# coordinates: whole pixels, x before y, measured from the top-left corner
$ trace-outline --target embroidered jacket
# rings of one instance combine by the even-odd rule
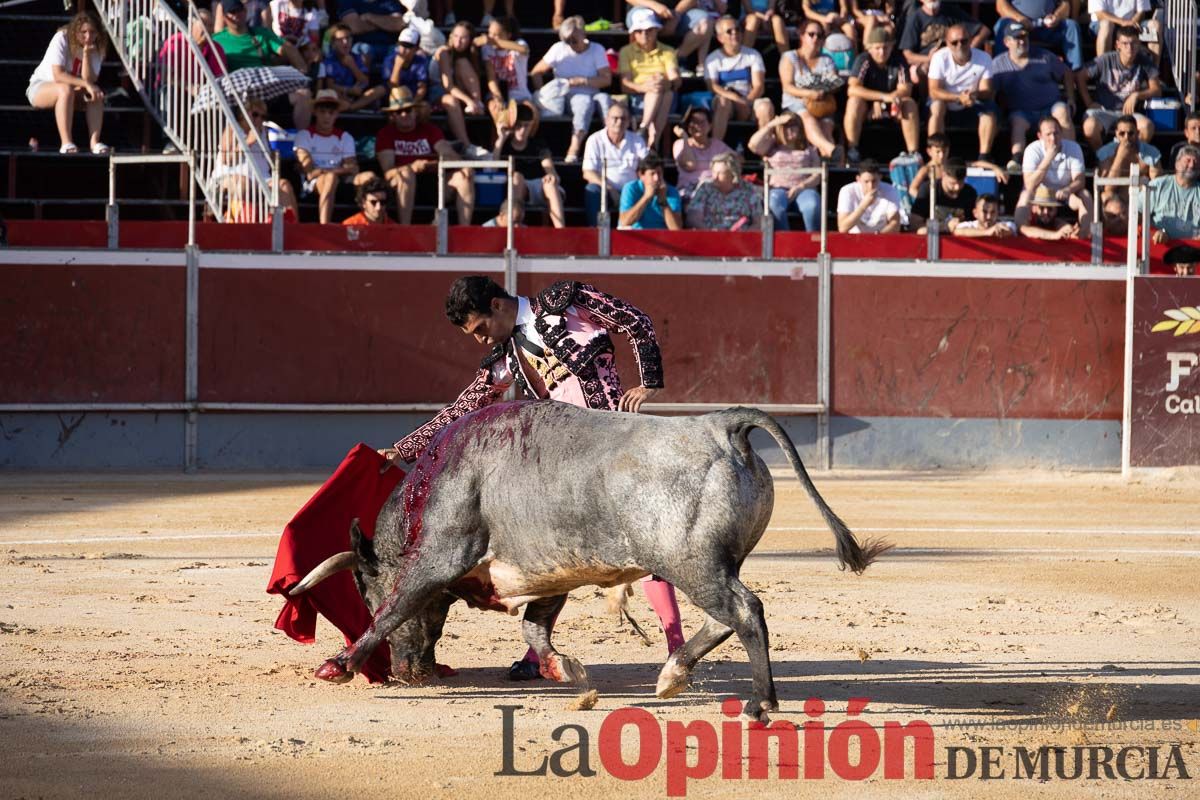
[[[616,330],[628,337],[633,347],[642,384],[648,388],[663,388],[661,355],[650,318],[636,307],[586,284],[561,280],[528,301],[533,331],[519,319],[513,336],[501,343],[483,360],[473,382],[454,401],[425,424],[395,444],[402,460],[414,461],[439,430],[460,417],[499,400],[513,382],[525,394],[534,398],[552,398],[594,409],[617,410],[622,391],[609,332]],[[529,357],[530,348],[541,351],[541,357]]]

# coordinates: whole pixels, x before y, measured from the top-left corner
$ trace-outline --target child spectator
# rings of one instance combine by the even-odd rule
[[[322,63],[319,74],[319,89],[334,91],[347,110],[355,111],[377,103],[386,95],[386,87],[381,85],[371,86],[369,76],[370,70],[366,57],[353,49],[353,37],[348,26],[340,23],[332,27],[330,39],[329,54]]]
[[[560,83],[552,105],[548,93],[539,93],[538,102],[544,113],[559,115],[569,110],[572,117],[572,134],[565,160],[568,164],[578,162],[596,107],[606,113],[610,99],[609,95],[603,91],[612,85],[612,73],[604,48],[586,39],[583,17],[573,16],[563,21],[558,29],[559,42],[555,43],[529,73],[537,79],[552,70],[555,82]]]
[[[69,23],[54,34],[42,60],[31,76],[26,94],[31,105],[38,109],[53,109],[61,142],[59,153],[75,153],[79,150],[73,141],[72,129],[76,100],[84,102],[89,135],[89,149],[93,154],[106,155],[111,149],[101,141],[105,94],[97,83],[108,42],[98,21],[89,12],[81,12],[73,17]]]
[[[881,183],[877,167],[871,160],[860,163],[855,181],[842,187],[839,193],[837,205],[838,230],[842,233],[894,233],[900,230],[900,198],[895,188],[888,184]]]
[[[940,179],[942,169],[950,156],[950,140],[945,134],[935,134],[927,138],[926,153],[930,161],[918,169],[908,188],[909,196],[914,198],[918,195],[924,181]],[[999,183],[1006,184],[1008,180],[1008,173],[990,161],[976,161],[967,165],[971,168],[989,169],[996,178]]]
[[[316,124],[297,133],[294,145],[297,162],[305,181],[302,192],[306,195],[317,192],[319,200],[319,223],[331,224],[337,194],[374,177],[373,172],[359,173],[354,138],[335,126],[342,102],[335,90],[320,90],[314,99],[313,106]]]
[[[509,201],[505,199],[498,208],[497,215],[483,223],[481,227],[498,228],[507,228],[508,224],[508,219]],[[514,199],[513,207],[513,227],[524,227],[524,222],[525,212],[524,205]]]
[[[714,157],[711,165],[713,180],[700,184],[688,205],[687,218],[690,226],[697,229],[739,231],[760,229],[763,207],[762,196],[758,189],[740,176],[741,167],[737,156],[731,152]]]
[[[737,21],[733,16],[723,16],[716,22],[716,37],[721,47],[709,55],[704,63],[704,70],[709,90],[713,92],[713,137],[723,140],[731,117],[741,121],[750,120],[756,99],[762,97],[765,87],[765,66],[761,55],[753,48],[743,45]]]
[[[411,224],[417,183],[421,176],[436,176],[438,156],[453,160],[457,154],[444,137],[440,128],[428,122],[428,104],[415,100],[407,87],[398,87],[391,91],[386,111],[390,122],[376,134],[376,157],[385,178],[396,192],[399,224]],[[455,191],[459,224],[470,225],[474,204],[474,188],[473,177],[467,170],[458,170],[447,180],[448,186]]]
[[[1004,238],[1015,236],[1018,232],[1015,223],[1009,220],[999,220],[999,200],[995,194],[986,193],[977,196],[973,210],[973,219],[962,221],[950,228],[954,236],[977,238],[987,237]]]
[[[673,145],[673,155],[678,171],[677,188],[682,198],[688,199],[699,184],[712,178],[711,161],[718,155],[731,152],[731,148],[722,141],[712,137],[711,111],[702,106],[689,106],[675,130],[676,140]]]
[[[374,176],[357,186],[356,201],[361,211],[342,221],[343,226],[360,226],[391,225],[395,224],[387,215],[386,210],[388,186],[382,179]]]
[[[623,186],[619,207],[619,228],[630,229],[681,230],[683,226],[681,198],[677,190],[668,184],[664,176],[662,162],[655,153],[649,153],[638,163],[637,178]]]
[[[803,125],[797,115],[788,112],[777,117],[753,135],[748,143],[750,151],[766,159],[769,165],[768,204],[776,230],[789,231],[788,208],[794,204],[803,219],[805,230],[811,232],[820,231],[821,200],[819,190],[821,175],[816,173],[800,173],[795,170],[820,166],[820,156],[804,137]]]

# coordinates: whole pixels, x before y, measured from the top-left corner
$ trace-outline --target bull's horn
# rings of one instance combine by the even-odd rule
[[[310,589],[335,573],[345,570],[354,569],[358,562],[357,555],[352,551],[346,551],[330,557],[315,568],[288,592],[289,596],[294,597]]]

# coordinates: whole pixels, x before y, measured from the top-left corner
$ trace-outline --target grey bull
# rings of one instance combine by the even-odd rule
[[[774,491],[769,469],[747,442],[750,430],[761,427],[776,440],[834,535],[840,565],[860,574],[890,544],[870,541],[860,544],[818,493],[786,433],[769,415],[752,408],[733,408],[703,416],[672,418],[586,410],[555,402],[520,402],[491,406],[461,418],[439,433],[380,511],[373,542],[353,534],[355,550],[327,560],[291,591],[299,594],[339,569],[354,569],[362,595],[375,612],[368,632],[317,670],[317,677],[336,682],[348,681],[376,647],[391,636],[394,666],[409,659],[428,664],[451,602],[459,596],[476,605],[514,612],[524,605],[523,638],[539,653],[542,675],[560,681],[586,682],[584,666],[551,645],[553,623],[570,590],[587,585],[614,587],[654,573],[681,589],[706,614],[702,628],[668,659],[658,678],[657,695],[668,698],[683,690],[697,661],[736,632],[748,654],[752,672],[752,694],[743,712],[761,720],[777,707],[762,601],[739,579],[741,565],[760,539],[772,514]]]

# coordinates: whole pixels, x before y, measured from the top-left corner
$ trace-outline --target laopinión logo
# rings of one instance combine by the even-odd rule
[[[496,776],[596,777],[600,770],[619,780],[647,780],[665,763],[666,796],[686,797],[689,782],[717,776],[726,781],[761,780],[774,776],[781,780],[837,779],[859,781],[878,776],[891,780],[935,778],[935,743],[933,727],[921,719],[905,723],[885,721],[881,730],[859,717],[870,701],[865,698],[849,698],[846,713],[850,718],[829,729],[821,718],[827,707],[821,698],[808,698],[802,707],[807,718],[800,726],[788,720],[745,724],[740,720],[741,702],[729,697],[721,705],[723,720],[661,721],[645,709],[626,707],[610,712],[602,720],[594,749],[588,729],[578,724],[561,724],[549,734],[555,744],[539,755],[527,752],[537,746],[534,738],[530,748],[517,746],[517,715],[522,705],[497,705],[502,721],[502,765]],[[1131,746],[945,747],[946,780],[1120,780],[1191,779],[1179,744],[1161,746]]]
[[[589,731],[582,725],[564,723],[550,733],[556,749],[544,755],[516,755],[516,715],[522,705],[496,705],[502,716],[502,766],[495,776],[597,776],[596,764],[611,777],[631,781],[648,779],[665,760],[666,794],[671,797],[686,797],[689,781],[708,778],[720,772],[721,780],[760,780],[770,777],[773,769],[779,779],[824,779],[828,775],[857,782],[881,773],[885,779],[934,778],[934,731],[928,723],[918,720],[903,724],[893,721],[884,721],[882,736],[877,728],[859,717],[870,701],[865,698],[849,698],[846,714],[851,717],[828,730],[821,718],[827,706],[820,698],[810,698],[804,702],[804,713],[809,719],[798,726],[789,720],[744,724],[740,719],[741,701],[727,697],[721,704],[724,720],[718,724],[705,720],[662,722],[645,709],[626,707],[607,713],[600,726],[594,755]],[[635,755],[628,759],[622,745],[627,736]],[[773,743],[777,757],[770,757]]]

